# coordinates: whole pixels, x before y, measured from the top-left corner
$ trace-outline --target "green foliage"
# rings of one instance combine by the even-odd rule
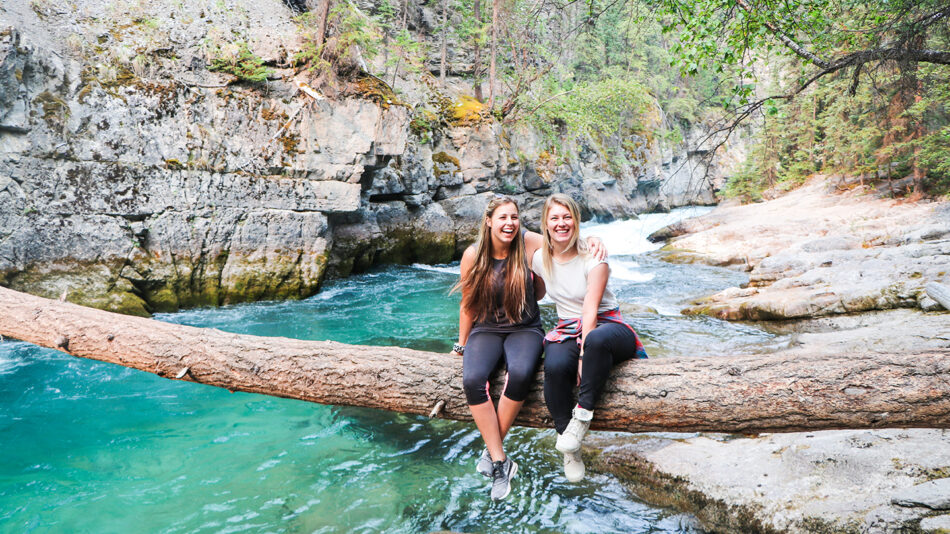
[[[412,132],[419,137],[422,143],[431,143],[434,131],[439,125],[439,117],[433,111],[423,108],[418,108],[414,113],[409,125]]]
[[[387,60],[384,64],[387,69],[390,67],[397,68],[401,66],[411,73],[417,74],[423,70],[423,45],[414,39],[406,29],[402,29],[395,33],[394,39],[388,45],[389,56]]]
[[[361,12],[357,6],[349,2],[341,2],[329,12],[328,26],[334,27],[334,35],[319,43],[317,26],[318,16],[313,12],[307,12],[295,18],[303,40],[302,48],[293,56],[293,63],[298,66],[305,66],[311,73],[324,73],[339,70],[349,56],[351,47],[358,47],[366,60],[370,60],[379,53],[383,36],[382,31],[376,19]]]
[[[798,184],[814,173],[842,173],[901,178],[917,173],[920,178],[916,186],[919,192],[934,195],[946,195],[950,189],[950,70],[942,66],[919,69],[917,85],[909,89],[902,81],[899,72],[879,72],[876,86],[867,85],[858,88],[853,97],[843,97],[851,82],[850,78],[838,78],[827,81],[789,101],[774,103],[774,112],[763,116],[757,132],[757,141],[743,170],[730,178],[724,190],[725,195],[754,199],[770,187],[790,187]]]
[[[726,83],[720,104],[730,112],[744,109],[766,95],[789,95],[764,101],[755,145],[743,169],[730,179],[723,194],[756,199],[764,189],[792,187],[816,172],[857,174],[870,179],[912,176],[914,192],[940,195],[950,191],[950,151],[947,141],[950,112],[950,72],[946,66],[894,62],[881,53],[859,56],[869,50],[914,48],[937,50],[950,50],[950,26],[923,22],[947,7],[944,0],[902,0],[895,2],[865,2],[858,0],[787,0],[779,3],[750,0],[654,0],[664,20],[663,32],[675,37],[672,60],[682,73],[695,74],[707,69],[718,73]],[[830,67],[843,58],[858,58],[868,63],[839,70]]]
[[[720,195],[725,198],[738,198],[751,201],[758,201],[762,199],[761,195],[764,190],[770,187],[767,183],[767,174],[762,172],[762,170],[753,158],[748,158],[743,164],[740,170],[729,178],[720,192]]]
[[[726,107],[741,107],[752,101],[757,80],[755,62],[771,61],[780,56],[799,58],[792,80],[799,85],[815,74],[815,65],[825,68],[831,61],[849,53],[889,46],[904,41],[908,47],[945,48],[950,34],[945,25],[919,24],[928,16],[945,8],[945,0],[901,0],[894,2],[869,2],[862,0],[786,0],[779,2],[751,0],[652,0],[664,20],[663,31],[676,37],[673,47],[674,63],[682,72],[694,75],[703,70],[732,75],[731,88],[721,103]]]
[[[241,81],[256,82],[263,82],[274,72],[264,65],[263,59],[252,52],[248,44],[242,41],[217,47],[213,50],[209,70],[231,74],[235,76]]]
[[[531,111],[532,120],[545,130],[553,145],[562,132],[572,136],[591,135],[600,151],[609,156],[613,168],[639,164],[630,158],[636,152],[624,136],[642,129],[648,140],[675,143],[683,140],[682,128],[707,119],[717,99],[721,77],[701,70],[690,76],[668,66],[674,59],[670,51],[676,44],[672,36],[663,33],[662,26],[655,16],[655,8],[649,0],[618,3],[607,0],[590,0],[585,9],[591,16],[581,23],[570,21],[566,28],[549,28],[537,31],[551,40],[539,40],[541,50],[531,51],[540,58],[552,61],[554,66],[535,87],[520,99],[519,107]],[[637,105],[620,113],[610,106],[596,105],[598,98],[622,88],[632,95],[639,95]],[[566,45],[564,32],[580,27],[579,33],[570,41],[571,54],[566,62],[558,56]],[[633,118],[648,111],[656,114],[649,117],[649,127],[642,123],[647,117]],[[610,134],[621,138],[606,142]],[[585,110],[585,98],[591,105]],[[624,123],[631,120],[640,124]]]
[[[632,78],[609,77],[599,81],[575,84],[562,98],[554,99],[542,104],[535,113],[544,125],[563,125],[572,135],[587,136],[595,140],[616,134],[641,132],[644,126],[642,116],[650,107],[652,99],[644,86]]]
[[[456,22],[450,19],[449,24],[450,35],[459,43],[467,49],[472,50],[476,44],[482,48],[482,59],[483,67],[487,62],[485,48],[488,43],[488,34],[490,26],[484,19],[486,10],[490,13],[491,9],[491,4],[483,0],[481,4],[481,20],[475,17],[473,0],[453,0],[450,4],[450,10],[458,16]],[[484,72],[475,72],[472,82],[477,83],[484,81]],[[440,33],[441,28],[437,28]]]
[[[295,65],[304,66],[311,72],[317,74],[337,73],[346,70],[353,70],[356,65],[353,53],[356,49],[368,63],[381,54],[386,55],[383,63],[386,73],[392,68],[403,68],[407,72],[417,74],[423,70],[423,45],[415,40],[407,29],[397,29],[397,7],[388,0],[383,0],[372,14],[365,14],[355,3],[347,2],[340,3],[330,11],[328,24],[333,30],[323,43],[319,43],[316,29],[317,15],[311,12],[305,13],[296,18],[304,43],[293,59]],[[382,77],[386,76],[384,72],[369,73]]]

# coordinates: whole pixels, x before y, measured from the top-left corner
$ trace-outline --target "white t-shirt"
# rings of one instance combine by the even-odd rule
[[[583,304],[587,291],[587,277],[589,272],[598,265],[606,262],[579,255],[569,261],[562,263],[552,259],[553,278],[545,271],[542,252],[539,248],[532,257],[531,269],[544,280],[546,287],[546,293],[555,303],[559,319],[569,319],[582,317],[583,311]],[[610,290],[605,288],[597,313],[617,308],[619,304],[617,300]]]

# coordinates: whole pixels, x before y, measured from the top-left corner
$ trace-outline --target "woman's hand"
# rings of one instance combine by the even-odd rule
[[[605,261],[608,256],[607,250],[601,238],[595,236],[587,237],[587,242],[590,253],[597,261]]]
[[[576,386],[580,387],[582,375],[582,368],[583,360],[579,359],[578,363],[577,380]]]

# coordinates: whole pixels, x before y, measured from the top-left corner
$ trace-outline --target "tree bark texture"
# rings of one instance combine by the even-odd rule
[[[448,0],[442,0],[441,38],[440,57],[440,83],[441,87],[445,87],[446,68],[447,58],[447,16]]]
[[[474,0],[474,4],[473,9],[474,13],[475,23],[478,29],[478,36],[475,37],[474,44],[474,61],[473,72],[474,94],[475,98],[479,101],[483,101],[482,87],[481,82],[481,54],[479,41],[481,34],[481,27],[482,23],[480,5],[480,0]]]
[[[500,4],[500,0],[492,0],[492,15],[490,45],[489,87],[489,95],[487,105],[490,111],[494,107],[496,72],[497,42],[497,27],[499,23]]]
[[[442,418],[471,420],[462,389],[461,358],[394,347],[351,346],[339,343],[234,334],[111,313],[29,295],[0,287],[0,335],[63,351],[74,356],[110,362],[168,377],[226,388],[327,404],[368,407],[427,416],[440,402]],[[950,428],[950,350],[911,354],[844,354],[832,356],[760,355],[627,361],[615,368],[592,424],[593,429],[621,431],[708,431],[742,433],[808,431],[827,429],[905,427]],[[524,426],[547,427],[552,426],[544,404],[540,373],[516,423]],[[498,375],[492,383],[496,395],[502,380]]]
[[[316,6],[311,6],[312,1],[308,1],[307,4],[310,10],[316,11],[318,16],[316,22],[317,31],[316,32],[316,40],[315,44],[318,49],[326,41],[330,7],[332,0],[320,0]]]

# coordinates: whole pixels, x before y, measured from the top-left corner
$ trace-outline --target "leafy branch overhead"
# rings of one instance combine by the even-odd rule
[[[947,22],[950,17],[950,4],[942,0],[906,0],[894,2],[868,2],[860,0],[790,0],[779,3],[762,0],[660,0],[659,4],[667,16],[664,32],[677,32],[678,43],[674,47],[681,70],[694,76],[701,68],[721,72],[729,68],[736,69],[741,80],[755,79],[751,69],[755,61],[774,51],[797,56],[803,62],[792,94],[799,93],[821,78],[845,69],[853,69],[850,93],[854,94],[862,73],[881,63],[890,62],[905,66],[923,63],[950,65],[950,32]],[[744,87],[737,93],[739,105],[746,104],[752,92]]]
[[[869,2],[858,0],[656,0],[667,34],[674,38],[675,63],[687,77],[711,70],[729,80],[719,96],[724,113],[708,139],[717,149],[733,131],[753,117],[761,117],[765,126],[745,170],[727,184],[726,193],[755,196],[763,187],[798,183],[815,172],[845,172],[889,179],[911,177],[910,190],[937,194],[950,190],[950,151],[944,141],[950,136],[950,97],[944,89],[950,81],[950,4],[943,0],[898,0],[894,2]]]

